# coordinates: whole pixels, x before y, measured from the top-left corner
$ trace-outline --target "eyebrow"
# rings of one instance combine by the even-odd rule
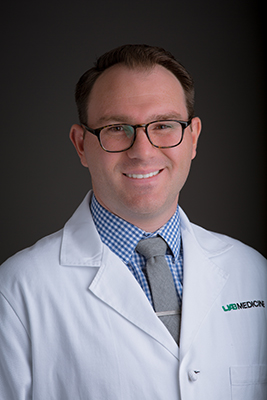
[[[108,115],[99,118],[97,123],[98,125],[103,124],[114,124],[118,123],[131,124],[130,117],[125,115]],[[172,119],[179,120],[187,120],[187,117],[186,119],[182,118],[181,114],[176,112],[167,112],[169,113],[159,114],[152,114],[150,117],[149,121],[166,120]]]

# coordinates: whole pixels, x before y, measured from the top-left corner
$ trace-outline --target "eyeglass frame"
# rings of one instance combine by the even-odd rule
[[[187,127],[191,124],[193,117],[188,120],[189,121],[171,120],[160,120],[152,121],[146,124],[139,124],[135,125],[127,124],[120,123],[122,124],[114,124],[106,125],[102,127],[95,129],[90,128],[86,125],[85,124],[81,124],[84,128],[87,131],[91,133],[97,137],[101,147],[103,150],[109,153],[118,153],[126,151],[130,149],[133,145],[136,139],[137,133],[136,135],[137,128],[145,128],[145,133],[149,141],[152,145],[154,147],[161,149],[173,148],[176,147],[181,144],[182,141],[184,136],[184,132]],[[173,122],[177,122],[181,125],[182,129],[181,139],[180,140],[177,144],[170,146],[158,146],[153,143],[150,138],[148,132],[148,126],[154,123],[159,122],[166,122],[164,121]],[[102,130],[109,127],[116,126],[125,126],[123,125],[132,127],[134,129],[133,138],[131,145],[127,148],[122,150],[108,150],[104,148],[101,142],[100,137],[101,130]],[[86,133],[85,131],[84,134]]]

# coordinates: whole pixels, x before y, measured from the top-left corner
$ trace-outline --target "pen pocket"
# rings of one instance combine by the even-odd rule
[[[231,390],[231,400],[266,400],[267,388],[267,365],[253,365],[251,366],[234,366],[230,368]]]

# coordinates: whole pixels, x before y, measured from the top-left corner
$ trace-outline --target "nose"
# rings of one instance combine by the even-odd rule
[[[145,159],[153,156],[156,150],[157,150],[150,142],[147,136],[145,129],[146,128],[142,126],[138,126],[136,129],[136,136],[135,141],[132,147],[127,151],[129,158],[134,158]]]

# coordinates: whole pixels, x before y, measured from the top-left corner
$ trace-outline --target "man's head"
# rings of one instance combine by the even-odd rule
[[[135,69],[139,68],[146,69],[150,69],[156,65],[160,65],[172,72],[180,82],[183,88],[185,94],[186,104],[188,112],[188,120],[194,116],[194,83],[192,78],[186,70],[174,57],[171,53],[162,48],[143,44],[144,45],[127,45],[121,46],[110,51],[99,57],[95,64],[95,66],[84,73],[78,82],[76,88],[76,102],[78,110],[79,119],[82,124],[87,125],[88,101],[93,85],[101,74],[110,67],[117,64],[121,64],[126,66],[130,69]]]
[[[109,63],[98,62],[103,71],[95,76],[90,85],[81,84],[83,80],[88,80],[88,72],[83,76],[77,86],[77,93],[83,87],[87,87],[86,93],[77,97],[84,98],[82,107],[84,115],[80,116],[82,125],[74,124],[71,129],[70,137],[84,166],[88,167],[91,174],[93,190],[98,201],[108,210],[135,225],[147,231],[154,231],[164,224],[174,213],[177,205],[179,193],[187,178],[192,160],[195,156],[198,137],[201,129],[201,124],[199,118],[195,117],[191,119],[193,111],[193,100],[189,108],[188,95],[189,91],[193,99],[193,91],[192,80],[181,66],[182,76],[186,78],[188,93],[184,88],[185,86],[170,69],[158,63],[151,62],[151,66],[136,62],[129,65],[122,62],[117,62],[108,67]],[[98,138],[90,132],[86,131],[83,125],[88,125],[91,130],[95,130],[104,126],[113,124],[128,125],[138,125],[148,124],[155,120],[165,121],[153,135],[165,135],[166,121],[177,121],[190,122],[190,126],[185,128],[183,138],[180,144],[171,148],[154,147],[149,140],[145,127],[137,127],[134,144],[125,151],[113,153],[105,151],[100,145]],[[113,137],[117,130],[112,128],[111,133]],[[107,56],[101,57],[104,61]],[[145,45],[140,48],[146,49]],[[125,51],[126,47],[120,48]]]

